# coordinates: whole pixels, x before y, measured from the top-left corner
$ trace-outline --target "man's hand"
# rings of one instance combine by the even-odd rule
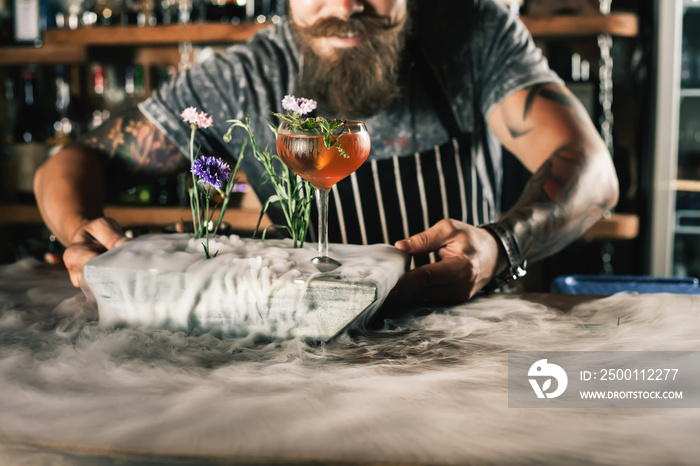
[[[490,233],[482,229],[455,220],[445,219],[424,232],[397,242],[394,247],[411,255],[425,254],[436,251],[442,260],[438,262],[422,266],[408,272],[402,277],[388,298],[393,304],[402,303],[413,304],[423,302],[431,302],[447,304],[456,304],[466,302],[488,283],[495,274],[505,266],[505,260],[499,244]]]
[[[69,272],[71,281],[74,287],[80,287],[82,280],[82,273],[83,267],[88,261],[102,253],[120,245],[129,240],[124,235],[119,225],[114,219],[103,217],[88,221],[80,226],[74,234],[71,242],[65,251],[63,257],[64,262]]]
[[[95,256],[120,244],[126,240],[118,224],[112,219],[104,218],[103,210],[106,185],[105,181],[111,176],[112,189],[119,189],[133,184],[172,175],[188,170],[189,162],[171,142],[135,107],[121,115],[112,116],[106,123],[65,147],[50,158],[38,169],[34,179],[34,190],[38,206],[45,224],[66,248],[63,261],[68,268],[73,286],[80,286],[83,265]]]

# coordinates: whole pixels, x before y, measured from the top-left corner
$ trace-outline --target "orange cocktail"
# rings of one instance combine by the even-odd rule
[[[339,266],[339,262],[328,256],[327,210],[330,190],[336,183],[356,171],[368,157],[371,145],[369,135],[363,122],[343,120],[343,124],[330,134],[330,147],[326,147],[323,134],[313,129],[309,132],[284,122],[280,127],[277,137],[277,153],[285,165],[295,173],[316,186],[316,197],[319,214],[319,244],[318,251],[320,255],[312,260],[320,271],[329,271]]]
[[[356,133],[343,133],[338,138],[338,143],[349,157],[344,157],[339,151],[337,147],[326,148],[323,139],[323,135],[301,135],[279,134],[277,141],[277,153],[284,163],[293,171],[318,188],[330,188],[338,182],[357,170],[367,158],[370,150],[370,138],[368,133],[365,131]]]

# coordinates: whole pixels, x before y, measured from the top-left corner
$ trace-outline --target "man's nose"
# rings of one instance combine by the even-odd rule
[[[363,12],[365,7],[364,5],[364,1],[360,0],[327,0],[327,10],[328,14],[342,20],[347,20],[352,16]]]

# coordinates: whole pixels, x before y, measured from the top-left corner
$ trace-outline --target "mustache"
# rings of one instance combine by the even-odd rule
[[[309,27],[299,28],[301,32],[313,37],[326,37],[336,35],[364,35],[369,36],[382,34],[395,28],[401,25],[401,21],[391,22],[390,18],[378,16],[359,15],[359,16],[349,18],[348,20],[343,20],[336,18],[329,18],[321,19]]]

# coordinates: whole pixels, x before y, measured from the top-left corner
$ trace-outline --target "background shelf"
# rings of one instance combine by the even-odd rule
[[[87,50],[84,46],[69,44],[44,44],[42,47],[24,46],[0,47],[0,66],[40,64],[54,65],[55,64],[62,64],[66,65],[83,63],[87,62],[88,58]]]
[[[700,97],[700,88],[685,88],[681,89],[681,98],[686,98],[690,97],[693,98]]]
[[[44,39],[46,44],[70,44],[86,46],[132,46],[148,44],[173,44],[181,42],[204,43],[229,43],[245,41],[261,29],[268,27],[270,23],[260,23],[244,22],[236,25],[215,23],[205,23],[185,25],[163,25],[147,27],[127,26],[93,27],[74,30],[59,29],[47,30]]]
[[[123,227],[136,226],[145,226],[160,227],[183,220],[187,222],[191,220],[191,212],[189,207],[149,207],[105,206],[105,216],[115,218]],[[636,215],[624,214],[614,214],[607,218],[602,219],[583,235],[584,241],[631,239],[638,235],[639,220]],[[42,220],[37,207],[33,205],[13,204],[0,205],[0,225],[17,224],[43,224]],[[229,223],[234,230],[254,230],[260,212],[258,208],[228,209],[223,220]],[[265,216],[261,224],[261,229],[271,224],[269,219]]]
[[[190,207],[150,206],[146,207],[128,206],[119,206],[107,205],[104,210],[105,216],[113,218],[123,227],[143,226],[160,227],[182,221],[190,222],[192,217]],[[27,204],[6,204],[0,206],[0,225],[31,224],[44,224],[38,209],[35,205]],[[254,230],[260,214],[260,209],[241,208],[237,209],[228,209],[224,217],[224,221],[230,224],[233,230]],[[267,217],[263,217],[261,228],[267,227],[270,223]]]
[[[609,34],[622,37],[633,37],[638,35],[639,30],[638,19],[634,13],[611,13],[610,15],[588,16],[573,16],[530,17],[524,16],[521,19],[533,36],[587,36],[603,34]]]
[[[261,29],[268,27],[271,23],[259,23],[246,22],[235,25],[215,23],[203,23],[184,25],[130,26],[88,27],[75,30],[63,29],[47,30],[44,34],[44,45],[40,47],[26,46],[0,47],[0,65],[18,65],[35,63],[52,64],[69,64],[87,61],[86,47],[118,46],[129,47],[156,45],[174,45],[181,42],[220,44],[245,41]],[[530,32],[535,36],[545,37],[562,36],[594,36],[600,34],[608,34],[625,37],[632,37],[638,34],[638,19],[634,13],[613,13],[606,16],[584,16],[520,17]]]

